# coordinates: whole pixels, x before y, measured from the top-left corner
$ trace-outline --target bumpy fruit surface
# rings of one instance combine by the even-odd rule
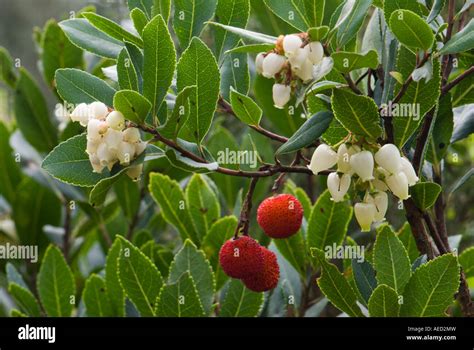
[[[260,273],[263,269],[264,257],[261,246],[253,239],[247,236],[242,236],[236,239],[230,239],[222,246],[219,255],[220,264],[224,272],[230,277],[240,279],[252,275]]]
[[[276,196],[270,197],[264,200],[260,205],[257,212],[257,220],[259,225],[268,236],[274,238],[286,238],[298,232],[301,226],[303,215],[303,209],[300,202],[293,196],[288,194],[281,194]]]
[[[278,283],[280,272],[279,267],[276,256],[274,253],[263,247],[261,249],[263,253],[264,260],[263,269],[260,273],[252,275],[243,279],[242,280],[245,286],[249,289],[256,292],[262,292],[270,290],[276,287]]]

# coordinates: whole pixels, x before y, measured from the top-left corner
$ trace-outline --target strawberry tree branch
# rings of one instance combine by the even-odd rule
[[[470,68],[466,70],[457,77],[451,81],[444,85],[441,91],[441,96],[443,96],[446,94],[453,88],[463,80],[468,77],[472,74],[474,73],[474,66],[471,66]]]
[[[248,191],[243,202],[240,214],[239,221],[234,234],[234,238],[237,238],[240,232],[247,237],[250,221],[250,214],[252,207],[252,199],[255,188],[259,178],[256,177],[251,179]]]

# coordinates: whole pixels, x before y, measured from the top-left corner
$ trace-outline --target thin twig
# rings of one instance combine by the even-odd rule
[[[252,178],[250,182],[248,191],[243,202],[240,214],[239,221],[234,234],[234,239],[238,237],[241,231],[243,235],[248,236],[248,232],[250,221],[249,217],[252,207],[252,199],[255,188],[259,178]]]

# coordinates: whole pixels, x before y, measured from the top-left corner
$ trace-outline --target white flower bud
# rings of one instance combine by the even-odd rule
[[[356,219],[360,226],[362,232],[370,232],[371,225],[374,220],[376,209],[375,205],[372,203],[356,203],[354,206],[354,211]]]
[[[320,63],[313,65],[313,79],[317,81],[319,80],[328,74],[332,69],[334,65],[334,61],[333,61],[332,57],[324,57],[321,61]]]
[[[383,221],[388,208],[388,195],[384,192],[377,192],[373,197],[373,203],[375,204],[376,210],[374,218],[374,221],[379,222],[379,221]]]
[[[115,156],[113,151],[111,151],[105,143],[100,143],[98,147],[97,148],[97,157],[99,158],[101,165],[106,166],[110,165],[108,164],[114,161]]]
[[[313,70],[313,66],[311,62],[307,59],[306,59],[300,69],[295,71],[295,73],[305,84],[313,79],[313,73],[312,75]]]
[[[139,164],[139,165],[131,167],[127,170],[127,174],[132,180],[137,181],[138,181],[143,171],[143,164]]]
[[[102,173],[103,170],[105,166],[102,165],[97,155],[95,154],[90,154],[89,157],[90,162],[93,169],[93,172],[98,173]]]
[[[93,141],[97,141],[101,140],[103,135],[107,132],[108,128],[107,124],[103,121],[95,119],[90,119],[87,125],[87,139]]]
[[[113,111],[107,115],[106,120],[107,123],[110,128],[121,131],[124,128],[125,124],[125,119],[122,113],[118,111]]]
[[[140,155],[140,154],[144,152],[147,146],[147,143],[142,141],[134,144],[135,150],[135,157]]]
[[[400,173],[393,174],[386,179],[386,183],[393,194],[399,198],[399,199],[404,200],[409,198],[409,191],[408,180],[406,176],[403,172],[398,172]]]
[[[391,144],[385,144],[375,153],[374,157],[377,164],[381,166],[385,169],[392,174],[399,172],[401,167],[400,156],[400,151],[395,145]]]
[[[75,122],[79,122],[83,127],[87,126],[89,119],[89,107],[86,103],[82,103],[77,106],[71,114],[70,116],[72,121]]]
[[[276,73],[280,72],[284,65],[286,61],[285,57],[272,52],[267,55],[264,59],[262,65],[262,75],[267,78],[272,78],[274,77]]]
[[[277,108],[281,109],[287,104],[290,99],[291,95],[291,87],[283,84],[274,84],[272,89],[274,105]]]
[[[119,161],[121,165],[129,165],[129,164],[133,159],[135,152],[135,146],[130,143],[123,141],[122,141],[116,154]]]
[[[54,113],[56,118],[60,123],[64,123],[71,119],[71,115],[69,113],[68,109],[64,107],[64,105],[60,103],[59,103],[57,104],[56,104]]]
[[[388,189],[387,185],[381,180],[376,178],[372,181],[373,186],[379,191],[383,191],[382,192],[389,190]]]
[[[367,151],[362,151],[351,156],[350,160],[350,164],[355,173],[365,182],[374,179],[373,175],[374,163],[373,157],[371,152]]]
[[[301,46],[303,42],[301,38],[297,35],[292,34],[294,35],[286,35],[283,40],[283,48],[286,56],[288,57],[295,53]]]
[[[307,45],[309,48],[309,53],[308,57],[310,61],[314,64],[319,64],[321,61],[324,55],[324,50],[322,44],[319,42],[311,42]]]
[[[89,111],[91,118],[93,118],[103,120],[105,119],[108,113],[108,109],[106,105],[104,103],[96,101],[96,102],[91,103],[89,106]]]
[[[303,48],[300,48],[291,55],[288,59],[291,65],[291,68],[296,72],[301,69],[302,69],[304,64],[308,57],[309,50],[307,46]],[[312,64],[311,67],[312,69]]]
[[[407,177],[408,183],[410,187],[416,184],[419,180],[418,176],[417,176],[412,164],[410,162],[406,157],[402,157],[401,160],[401,170],[405,175]]]
[[[339,147],[337,152],[338,156],[338,163],[337,161],[338,168],[338,172],[346,173],[352,175],[354,171],[352,169],[350,165],[350,157],[359,151],[361,151],[352,146],[348,148],[345,143],[342,143]]]
[[[316,176],[320,172],[328,169],[332,167],[337,163],[338,157],[336,152],[329,146],[325,144],[322,144],[317,147],[312,156],[310,164],[308,167]]]
[[[104,136],[103,142],[106,144],[109,149],[113,151],[117,151],[119,148],[121,141],[122,143],[123,137],[122,132],[120,131],[109,128],[107,132]]]
[[[338,202],[342,201],[350,186],[351,180],[351,176],[347,174],[343,174],[341,178],[336,172],[334,172],[328,175],[327,184],[328,189],[334,202]]]
[[[130,127],[132,128],[127,128],[127,129],[123,131],[123,140],[130,143],[136,143],[140,141],[140,133],[138,128]]]
[[[259,53],[256,57],[255,65],[256,67],[256,71],[258,74],[262,74],[263,70],[263,65],[264,57],[265,59],[264,53]]]

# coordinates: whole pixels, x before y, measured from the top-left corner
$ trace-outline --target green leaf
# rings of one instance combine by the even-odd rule
[[[380,284],[374,291],[369,301],[368,305],[369,315],[372,317],[398,317],[400,309],[400,305],[398,299],[398,295],[396,291],[390,287],[384,284]]]
[[[439,164],[443,158],[448,148],[453,131],[453,115],[451,99],[451,95],[449,93],[440,98],[432,133],[429,139],[429,147],[426,154],[426,159],[433,164]]]
[[[279,239],[273,240],[278,250],[293,267],[297,270],[300,275],[305,276],[306,272],[306,265],[305,242],[303,235],[300,230],[299,232],[286,239]]]
[[[143,47],[143,40],[140,38],[132,34],[114,22],[108,19],[93,12],[85,12],[81,14],[89,21],[90,25],[91,24],[98,29],[113,38],[123,42],[128,41],[141,48]]]
[[[40,305],[32,293],[27,289],[15,283],[8,283],[8,293],[14,298],[15,302],[20,308],[25,313],[30,316],[36,317],[40,317],[41,315]]]
[[[266,44],[275,45],[277,38],[273,36],[268,35],[252,31],[237,27],[225,25],[220,23],[214,22],[208,22],[208,24],[218,27],[222,28],[232,33],[239,35],[242,39],[246,39],[252,42]]]
[[[115,316],[106,289],[106,285],[104,280],[96,274],[92,274],[86,281],[82,297],[86,310],[87,316],[90,317],[108,317]]]
[[[210,264],[206,259],[205,254],[194,245],[190,240],[186,240],[180,251],[176,254],[174,259],[170,266],[170,269],[168,281],[169,284],[176,283],[185,272],[189,273],[192,278],[197,290],[200,301],[206,314],[210,313],[213,301],[215,290],[215,282],[213,273]]]
[[[407,253],[402,243],[388,225],[384,225],[378,229],[377,236],[374,248],[374,255],[373,259],[374,267],[377,273],[376,277],[379,284],[385,284],[392,288],[399,293],[402,293],[411,276],[411,264]]]
[[[450,54],[463,52],[468,51],[474,48],[474,21],[472,18],[467,25],[459,32],[453,35],[451,38],[439,52],[440,55]]]
[[[245,28],[250,14],[250,4],[249,0],[219,0],[217,4],[215,15],[219,22],[226,25]],[[221,27],[214,27],[215,49],[216,56],[219,61],[222,61],[223,57],[223,53],[235,47],[238,43],[240,39],[238,35],[227,31]]]
[[[245,95],[248,93],[250,85],[250,79],[247,55],[246,53],[230,53],[225,56],[220,69],[221,78],[220,85],[221,96],[229,102],[231,89],[233,89]]]
[[[340,310],[352,317],[362,317],[363,315],[357,304],[357,296],[349,283],[334,264],[329,263],[326,259],[323,251],[317,248],[312,248],[311,251],[312,256],[316,258],[322,269],[321,275],[317,280],[318,285],[323,294],[327,297],[332,304]]]
[[[419,252],[417,247],[416,244],[415,238],[414,238],[412,233],[411,228],[408,222],[406,222],[400,229],[397,233],[397,236],[403,244],[408,254],[411,263],[413,263],[418,256],[419,256]]]
[[[459,267],[457,259],[453,254],[445,254],[426,263],[417,268],[405,288],[404,295],[404,302],[401,307],[400,316],[407,317],[437,317],[446,316],[445,311],[448,306],[454,301],[454,296],[458,289],[459,285]]]
[[[250,125],[259,126],[261,118],[263,113],[261,109],[250,97],[246,96],[231,88],[230,94],[230,98],[231,104],[236,116],[244,123]]]
[[[196,232],[197,232],[199,241],[201,241],[207,233],[212,225],[220,217],[220,205],[217,196],[202,176],[198,174],[194,174],[187,185],[185,194],[188,210],[190,215]]]
[[[172,148],[166,148],[166,155],[170,163],[175,167],[184,170],[188,172],[197,173],[208,173],[216,170],[219,166],[217,162],[213,161],[209,163],[204,163],[195,161],[191,159],[180,154],[179,152]],[[196,145],[197,144],[189,143],[192,145]],[[196,153],[197,152],[191,152]]]
[[[329,32],[329,27],[327,26],[322,26],[318,27],[313,27],[308,29],[307,32],[311,41],[321,41],[326,37]]]
[[[216,285],[216,290],[220,290],[228,278],[221,268],[219,261],[219,252],[222,245],[228,240],[233,237],[237,224],[237,218],[234,216],[226,216],[216,221],[211,227],[202,241],[201,248],[205,254],[210,263],[215,275]]]
[[[160,290],[163,285],[163,280],[161,274],[151,260],[140,251],[139,249],[123,238],[120,237],[122,248],[118,261],[119,265],[119,280],[126,295],[133,303],[142,316],[155,316],[155,302]]]
[[[189,215],[188,208],[186,207],[184,194],[177,182],[162,174],[156,173],[152,173],[150,176],[149,190],[154,199],[160,206],[163,217],[166,221],[176,227],[180,234],[183,241],[190,237],[194,242],[198,242],[197,234],[193,229],[192,221]]]
[[[82,134],[71,138],[63,142],[53,149],[43,161],[42,166],[50,175],[63,182],[77,186],[86,187],[91,187],[98,183],[100,180],[110,176],[108,172],[104,170],[102,174],[94,173],[87,154],[85,150],[87,145],[86,134]]]
[[[75,284],[73,275],[62,254],[56,246],[50,245],[46,251],[38,274],[37,287],[39,296],[44,309],[49,317],[69,317],[74,307]]]
[[[411,49],[422,49],[426,51],[432,47],[434,39],[434,35],[430,27],[422,18],[412,11],[406,10],[396,10],[391,14],[389,24],[390,22],[390,29],[401,43]]]
[[[220,310],[219,317],[254,317],[258,316],[263,306],[264,298],[264,294],[251,291],[245,287],[241,281],[233,278],[230,283]]]
[[[77,19],[71,19],[60,22],[59,25],[71,42],[78,47],[85,50],[102,57],[116,59],[125,44],[113,38],[92,26],[86,19],[79,18]]]
[[[269,9],[284,21],[293,27],[303,32],[312,27],[321,26],[324,14],[325,0],[291,0],[287,1],[275,0],[264,0],[265,3]]]
[[[328,111],[321,111],[314,115],[309,119],[289,138],[287,142],[280,146],[276,153],[276,154],[280,154],[291,153],[299,150],[311,144],[320,137],[326,131],[330,124],[333,119],[333,114]]]
[[[272,44],[264,43],[262,44],[253,44],[238,46],[232,49],[226,51],[225,54],[236,53],[255,53],[266,52],[272,50],[275,46],[275,44]]]
[[[25,177],[16,189],[16,193],[15,200],[11,203],[12,207],[12,218],[15,223],[16,232],[20,242],[24,245],[39,245],[40,251],[47,245],[49,241],[44,232],[43,227],[46,225],[55,226],[59,226],[61,222],[61,218],[62,206],[56,194],[29,177]]]
[[[116,196],[121,208],[123,213],[130,223],[132,223],[135,217],[139,218],[141,197],[140,188],[137,182],[132,180],[129,176],[122,176],[118,181],[114,183],[114,189]]]
[[[172,39],[166,24],[161,15],[158,15],[146,25],[143,31],[143,37],[145,45],[144,54],[144,82],[143,91],[144,95],[152,104],[152,115],[155,116],[160,108],[172,81],[176,65],[176,53]]]
[[[123,114],[126,119],[138,125],[141,125],[145,123],[146,116],[147,116],[151,109],[152,105],[149,100],[137,92],[132,90],[121,90],[116,92],[113,100],[113,105],[115,110],[119,111]]]
[[[2,47],[0,47],[0,80],[3,80],[6,84],[12,88],[15,88],[17,79],[16,74],[13,68],[13,61],[10,55],[6,49]]]
[[[60,69],[56,71],[56,78],[57,90],[60,96],[66,101],[73,104],[88,103],[99,101],[111,107],[113,106],[113,98],[116,90],[114,89],[104,81],[84,71],[76,69]]]
[[[128,7],[130,11],[131,11],[136,8],[144,12],[150,20],[153,16],[153,10],[154,0],[127,0]]]
[[[391,15],[392,15],[394,11],[401,9],[409,10],[419,15],[420,17],[422,14],[421,7],[419,3],[411,0],[384,0],[384,7],[383,7],[385,19],[387,24],[389,24]]]
[[[181,90],[178,94],[175,101],[175,105],[172,113],[168,118],[165,125],[161,126],[159,130],[161,135],[164,137],[175,140],[177,137],[181,129],[188,119],[190,111],[189,97],[196,94],[196,86],[188,86]]]
[[[421,182],[423,183],[418,183],[411,187],[410,188],[410,193],[417,207],[424,211],[425,210],[431,208],[434,204],[437,198],[442,190],[441,186],[435,183],[431,182]]]
[[[143,72],[144,58],[141,50],[134,45],[130,43],[125,43],[125,46],[127,50],[132,64],[133,64],[135,72],[136,72],[138,81],[138,91],[142,92],[143,84]]]
[[[472,247],[465,249],[459,256],[459,262],[466,276],[466,278],[469,278],[474,276],[474,247]]]
[[[178,63],[177,72],[177,82],[178,92],[189,86],[196,85],[196,93],[189,96],[191,107],[190,115],[182,131],[186,130],[186,135],[199,144],[207,133],[210,127],[217,103],[219,95],[220,78],[217,64],[214,56],[208,47],[199,38],[193,38],[189,46],[182,55]]]
[[[371,296],[377,286],[376,273],[371,264],[366,261],[358,262],[357,259],[352,259],[351,265],[352,267],[354,279],[356,286],[365,302],[368,303]]]
[[[434,0],[433,3],[433,4],[427,19],[427,22],[430,23],[435,19],[437,18],[437,17],[441,12],[445,4],[445,0]]]
[[[357,34],[362,25],[370,7],[372,0],[357,0],[354,4],[345,18],[337,27],[337,46],[340,48],[344,46],[352,40]]]
[[[189,273],[185,272],[179,279],[177,282],[165,286],[161,289],[157,303],[156,315],[160,317],[203,317],[205,314],[193,279]]]
[[[139,89],[138,78],[137,73],[134,66],[132,62],[127,48],[123,48],[118,57],[117,63],[117,67],[118,81],[121,89],[126,89],[138,91]]]
[[[313,84],[307,89],[306,94],[309,97],[310,94],[315,95],[323,91],[329,90],[329,89],[345,87],[348,85],[339,82],[324,80],[325,81],[320,81]],[[313,102],[314,104],[314,99]]]
[[[217,0],[175,0],[174,5],[174,12],[173,27],[177,37],[178,37],[181,47],[187,47],[193,37],[198,37],[203,29],[205,22],[209,20],[213,17],[217,4]]]
[[[452,187],[450,191],[450,195],[451,194],[455,192],[467,182],[473,175],[474,177],[474,168],[471,168],[458,180],[456,182]]]
[[[125,313],[125,298],[123,289],[120,283],[119,276],[119,260],[121,253],[122,247],[121,240],[117,238],[112,245],[109,250],[107,255],[105,269],[105,282],[106,288],[110,303],[114,312],[114,316],[124,317]]]
[[[342,52],[344,51],[334,52],[331,56],[334,61],[334,68],[343,73],[348,73],[354,70],[365,68],[369,68],[376,69],[378,65],[378,55],[375,50],[371,50],[364,54],[359,54],[351,52]]]
[[[43,73],[45,80],[50,87],[54,87],[55,71],[60,68],[80,68],[83,63],[83,58],[82,51],[76,46],[71,43],[55,20],[49,20],[46,24],[43,33],[41,45],[43,50],[41,58]]]
[[[21,181],[22,177],[19,165],[15,160],[12,149],[9,143],[10,135],[9,131],[4,123],[0,121],[0,195],[4,197],[7,202],[13,203],[16,195],[16,190]]]
[[[25,289],[29,290],[29,288],[19,271],[16,268],[11,262],[8,262],[5,267],[5,270],[8,283],[14,283],[24,288]]]
[[[142,35],[143,30],[147,23],[148,23],[148,19],[146,15],[143,11],[138,8],[134,8],[130,13],[130,16],[137,32],[141,35]]]
[[[426,114],[437,102],[440,94],[440,84],[441,80],[440,73],[440,64],[438,58],[432,61],[433,67],[433,77],[427,82],[423,79],[418,82],[411,82],[402,98],[401,98],[397,106],[408,106],[417,108],[418,110],[411,109],[404,113],[403,111],[400,112],[401,116],[397,116],[393,115],[392,121],[394,130],[395,143],[398,147],[402,147],[416,130]],[[416,66],[416,56],[405,47],[400,47],[397,63],[397,70],[401,73],[403,77],[407,77],[411,75]],[[397,83],[395,94],[399,92],[401,85]],[[414,114],[419,111],[419,115]]]
[[[319,197],[312,211],[308,222],[307,233],[307,240],[308,248],[314,248],[325,249],[326,246],[330,246],[333,244],[341,244],[347,231],[352,215],[352,207],[344,202],[332,202],[330,193],[326,189]]]
[[[45,99],[33,77],[23,68],[21,68],[19,79],[16,86],[14,102],[14,111],[18,127],[27,141],[39,151],[44,152],[50,151],[57,143],[56,128],[51,121]]]
[[[154,0],[154,3],[152,7],[152,17],[154,17],[159,14],[163,17],[164,21],[168,23],[171,11],[171,0]]]
[[[373,140],[377,139],[382,133],[382,129],[379,122],[380,119],[378,109],[373,99],[365,96],[356,95],[350,92],[339,89],[333,91],[332,100],[332,107],[335,117],[347,130],[352,132],[355,134],[363,136]]]

